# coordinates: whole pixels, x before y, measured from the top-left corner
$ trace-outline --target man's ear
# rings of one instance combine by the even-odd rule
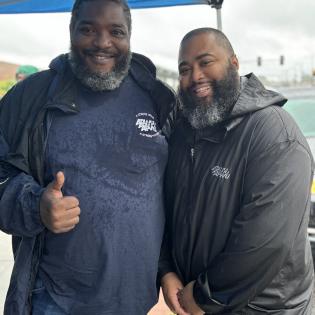
[[[238,59],[236,55],[233,55],[231,58],[231,63],[235,66],[238,71],[239,69],[239,64]]]

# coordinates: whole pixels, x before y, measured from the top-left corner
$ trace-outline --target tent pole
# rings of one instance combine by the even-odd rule
[[[217,8],[216,10],[217,16],[217,29],[221,31],[222,31],[222,23],[221,12],[221,8]]]
[[[217,29],[221,31],[222,31],[222,24],[221,11],[222,5],[224,0],[207,0],[209,4],[211,7],[216,9],[217,17]]]

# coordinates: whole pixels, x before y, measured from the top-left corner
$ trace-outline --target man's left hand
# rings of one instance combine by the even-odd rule
[[[177,293],[178,299],[181,306],[185,311],[192,315],[202,315],[206,313],[197,305],[193,296],[193,290],[194,282],[196,281],[191,281],[193,282],[188,283],[184,288]]]

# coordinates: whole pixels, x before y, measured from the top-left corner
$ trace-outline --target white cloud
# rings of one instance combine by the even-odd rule
[[[315,9],[315,1],[311,0],[263,0],[225,0],[222,9],[223,30],[230,39],[244,68],[263,71],[264,68],[255,69],[255,61],[258,56],[262,56],[264,60],[273,60],[277,61],[280,55],[285,55],[287,65],[309,68],[315,67],[315,24],[313,16]],[[216,11],[205,5],[195,5],[193,6],[171,7],[165,8],[132,10],[133,20],[132,50],[145,54],[158,64],[176,71],[178,46],[182,37],[191,29],[205,26],[216,27]],[[0,31],[0,41],[1,45],[0,54],[0,59],[20,63],[30,63],[43,68],[47,67],[51,59],[61,53],[67,52],[69,45],[69,39],[68,26],[70,18],[70,13],[62,14],[0,15]]]

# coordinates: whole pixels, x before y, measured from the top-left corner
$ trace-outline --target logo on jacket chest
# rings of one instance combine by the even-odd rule
[[[214,166],[211,170],[212,175],[219,178],[227,180],[228,178],[229,180],[230,174],[230,170],[227,168],[226,168],[219,166]]]
[[[151,138],[157,136],[159,133],[158,129],[157,131],[157,126],[155,121],[154,116],[148,113],[138,113],[136,116],[136,125],[138,132],[139,130],[139,135]]]

